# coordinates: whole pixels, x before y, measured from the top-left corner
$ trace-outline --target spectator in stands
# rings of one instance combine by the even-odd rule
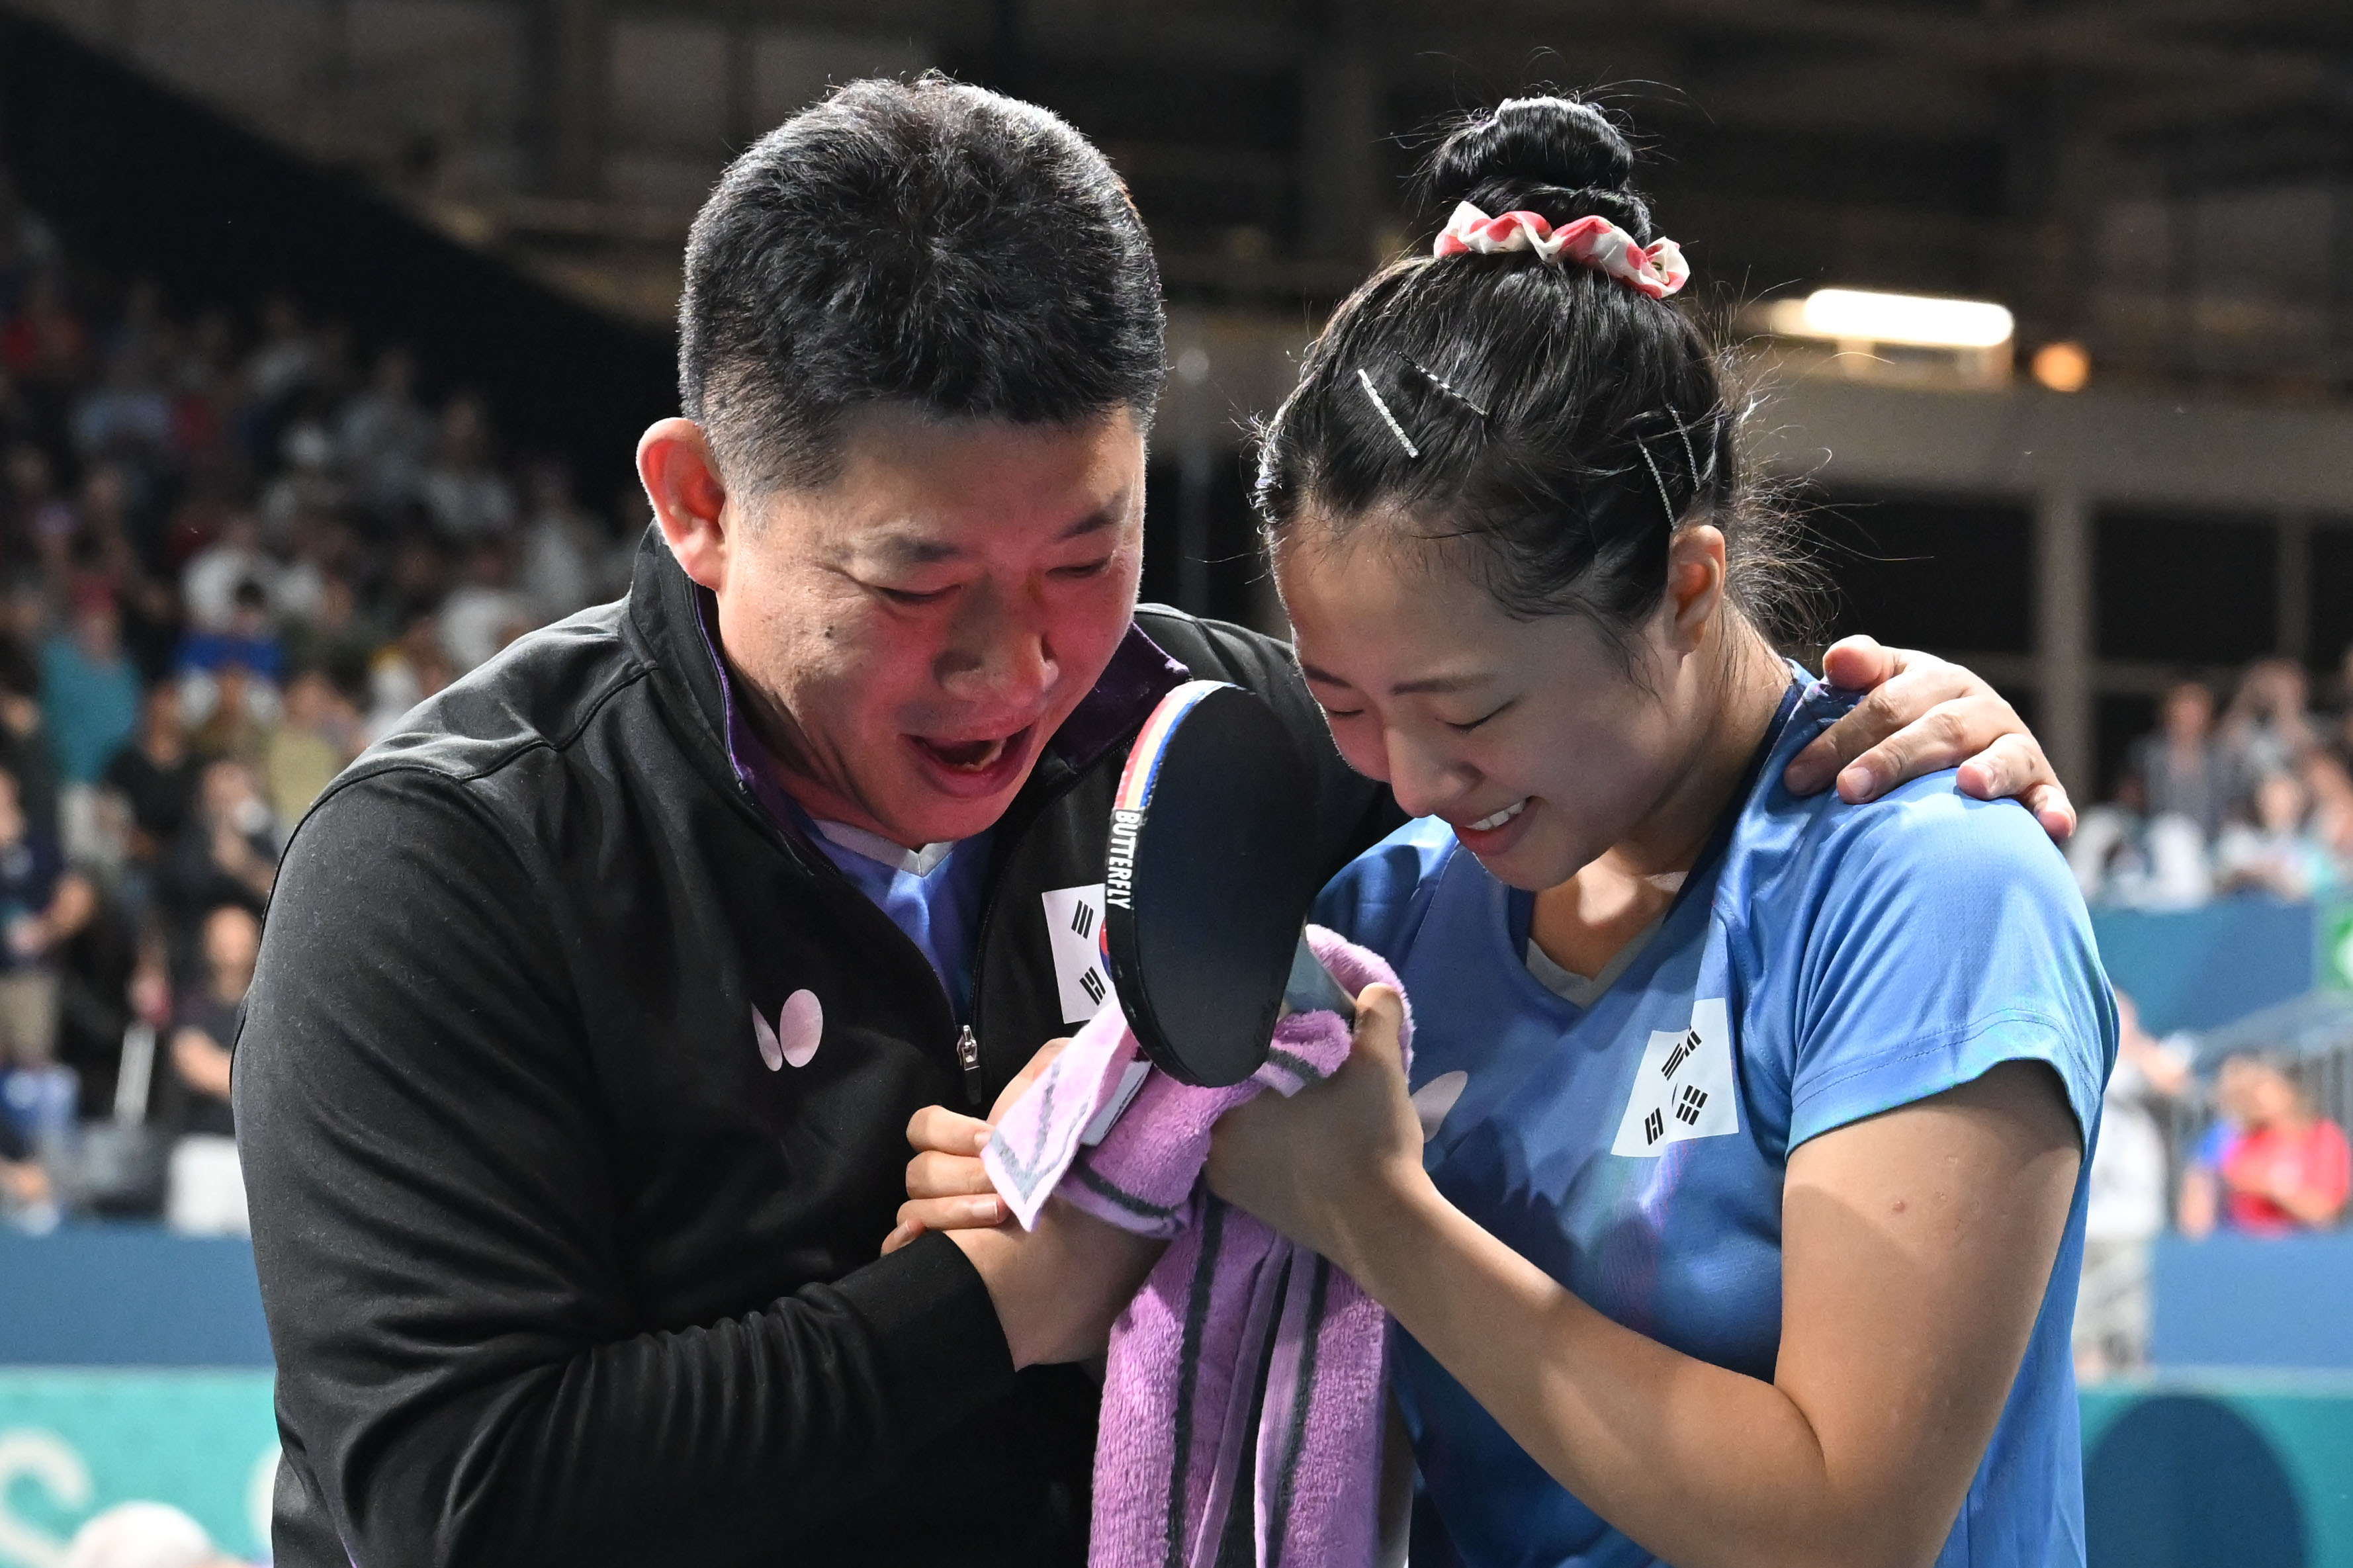
[[[417,704],[443,689],[455,674],[442,646],[438,618],[428,616],[417,617],[398,638],[385,645],[377,655],[369,672],[370,706],[362,734],[369,744],[389,732]]]
[[[385,640],[380,628],[364,615],[350,580],[338,571],[328,570],[321,577],[314,605],[306,616],[281,622],[280,631],[289,666],[322,669],[341,684],[364,684],[366,670]]]
[[[92,784],[137,724],[140,683],[137,671],[121,646],[120,616],[111,594],[92,586],[77,592],[70,633],[52,637],[42,648],[40,704],[62,784]]]
[[[104,773],[104,783],[120,794],[128,805],[132,826],[131,860],[151,875],[166,847],[174,841],[187,822],[195,804],[200,764],[193,751],[184,720],[181,688],[168,679],[149,688],[142,700],[140,726],[130,742],[118,750]]]
[[[296,510],[286,529],[286,553],[268,591],[268,611],[281,626],[305,622],[316,615],[338,529],[332,509],[304,507]]]
[[[56,237],[47,223],[23,201],[12,172],[0,167],[0,320],[5,320],[18,308],[31,276],[56,264],[58,250]]]
[[[496,537],[480,537],[467,552],[464,578],[445,600],[440,612],[438,632],[441,647],[459,675],[484,663],[518,637],[543,624],[534,605],[511,585],[512,552],[505,540]]]
[[[263,773],[266,789],[278,821],[290,830],[326,786],[356,752],[357,716],[325,673],[314,668],[300,672],[287,687],[282,720],[272,731],[264,753]]]
[[[199,757],[208,761],[227,757],[259,770],[282,704],[274,686],[255,679],[243,664],[232,662],[222,665],[211,674],[193,673],[183,679],[183,696],[190,712],[198,716],[190,736]]]
[[[53,950],[86,924],[94,910],[94,892],[84,877],[65,868],[54,840],[34,830],[20,806],[15,779],[0,770],[0,1064],[45,1068],[55,1061],[58,984],[52,961]]]
[[[35,830],[56,839],[59,834],[58,773],[38,699],[40,676],[37,661],[18,640],[0,632],[0,764],[17,780],[20,806]]]
[[[189,556],[181,576],[181,597],[193,631],[225,631],[236,613],[237,589],[248,583],[260,584],[266,596],[277,575],[278,565],[262,548],[260,521],[248,512],[237,511],[226,518],[216,539]]]
[[[190,923],[217,905],[233,902],[244,905],[258,916],[265,910],[275,878],[278,851],[274,816],[244,763],[226,759],[206,763],[202,773],[196,808],[167,856],[161,889],[166,907]]]
[[[2308,710],[2308,679],[2301,662],[2284,658],[2254,661],[2246,670],[2221,726],[2221,739],[2231,754],[2242,793],[2242,804],[2247,804],[2254,784],[2272,773],[2292,771],[2319,739]]]
[[[259,581],[246,579],[233,589],[231,612],[227,623],[216,629],[192,629],[183,638],[174,661],[175,672],[183,676],[193,672],[216,676],[227,666],[239,666],[254,678],[276,684],[283,667],[283,647],[269,612],[269,595]]]
[[[67,301],[62,279],[55,268],[45,268],[33,272],[17,309],[0,329],[0,367],[27,388],[52,393],[61,392],[79,380],[89,349],[88,332]]]
[[[2153,1241],[2166,1228],[2168,1183],[2167,1140],[2160,1115],[2188,1088],[2191,1053],[2185,1041],[2158,1041],[2142,1029],[2133,999],[2118,989],[2119,1044],[2117,1059],[2104,1094],[2099,1136],[2089,1179],[2084,1260],[2073,1332],[2078,1377],[2089,1382],[2146,1363],[2150,1320],[2150,1269]]]
[[[73,416],[73,437],[85,461],[127,460],[151,472],[168,466],[173,457],[172,407],[151,362],[146,342],[131,342],[118,349],[111,358],[106,377],[99,388],[81,400]]]
[[[433,456],[438,437],[433,419],[415,399],[416,362],[407,350],[397,345],[383,351],[375,363],[369,387],[347,405],[338,430],[343,459],[353,479],[358,500],[387,513],[422,496],[424,473]]]
[[[264,300],[260,312],[260,338],[243,367],[244,392],[249,405],[273,417],[281,405],[309,381],[318,366],[319,345],[305,329],[299,308],[285,295],[273,295]],[[257,447],[257,452],[272,449]]]
[[[338,468],[339,449],[327,422],[332,409],[315,390],[300,398],[280,443],[280,461],[277,472],[263,489],[259,510],[269,540],[282,547],[290,540],[297,519],[306,513],[338,510],[349,500],[349,489]]]
[[[2336,859],[2327,845],[2309,827],[2310,803],[2305,784],[2296,773],[2281,768],[2263,775],[2253,791],[2253,824],[2234,823],[2224,830],[2214,849],[2216,884],[2221,889],[2266,892],[2283,899],[2301,900],[2328,894],[2338,885]]]
[[[176,1131],[167,1175],[166,1219],[175,1230],[197,1233],[244,1233],[248,1227],[229,1097],[234,1052],[260,938],[258,916],[241,904],[226,904],[207,912],[201,926],[202,980],[179,997],[170,1036],[171,1121]]]
[[[575,501],[569,470],[561,462],[547,460],[533,465],[530,476],[531,516],[523,535],[522,564],[516,584],[540,625],[559,620],[602,599],[601,567],[607,550],[600,525]]]
[[[46,1230],[55,1222],[54,1209],[50,1203],[51,1186],[46,1169],[36,1158],[30,1142],[9,1116],[0,1113],[0,1219],[24,1227]]]
[[[2334,1227],[2341,1220],[2353,1184],[2353,1151],[2342,1128],[2317,1112],[2285,1063],[2267,1055],[2241,1055],[2224,1062],[2215,1093],[2220,1114],[2185,1173],[2179,1216],[2181,1230],[2194,1238],[2221,1226],[2254,1235],[2275,1236]]]
[[[2222,826],[2237,788],[2228,756],[2213,733],[2213,697],[2200,681],[2181,681],[2168,689],[2162,703],[2160,728],[2133,743],[2126,772],[2139,791],[2141,810],[2148,816],[2178,816],[2196,824],[2202,837],[2211,841]]]
[[[2329,858],[2336,883],[2340,887],[2353,879],[2353,777],[2343,762],[2324,747],[2307,753],[2298,772],[2311,803],[2305,828]]]
[[[85,876],[77,879],[77,897],[86,900],[74,912],[79,924],[52,950],[51,963],[58,980],[57,1058],[78,1079],[79,1114],[86,1119],[108,1116],[115,1103],[126,1029],[132,1021],[142,952],[137,912],[98,878]]]
[[[143,521],[143,506],[133,496],[144,487],[138,476],[116,464],[95,466],[85,474],[79,502],[79,531],[69,541],[70,581],[76,597],[100,590],[111,595],[120,613],[120,638],[136,665],[149,668],[159,663],[178,637],[180,610],[167,584],[147,571],[143,555],[154,543],[153,532]]]
[[[234,1136],[229,1094],[233,1052],[246,994],[251,983],[259,938],[259,921],[243,903],[219,905],[206,913],[200,926],[201,980],[180,994],[174,1007],[170,1039],[173,1125],[182,1133]]]
[[[0,506],[5,506],[5,548],[13,562],[28,563],[37,556],[36,539],[47,533],[70,534],[75,523],[70,507],[56,493],[52,461],[39,447],[22,440],[9,448],[5,467],[6,490]]]
[[[491,433],[486,411],[479,398],[468,393],[453,398],[443,414],[438,458],[423,477],[422,494],[436,528],[446,541],[461,547],[487,537],[504,538],[512,532],[516,520],[515,498],[505,478],[492,464]]]

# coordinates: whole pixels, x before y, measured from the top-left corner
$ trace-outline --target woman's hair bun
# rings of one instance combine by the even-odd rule
[[[1430,188],[1441,216],[1466,200],[1492,216],[1516,209],[1537,212],[1557,226],[1594,213],[1609,218],[1645,245],[1654,238],[1647,206],[1631,186],[1635,153],[1623,132],[1594,104],[1563,97],[1546,96],[1508,100],[1463,121],[1440,144],[1429,165]]]

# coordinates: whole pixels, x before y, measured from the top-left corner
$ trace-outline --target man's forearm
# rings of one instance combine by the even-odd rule
[[[359,1561],[444,1565],[561,1562],[570,1568],[673,1560],[716,1565],[770,1560],[798,1536],[856,1510],[914,1451],[1011,1390],[1011,1364],[982,1287],[950,1243],[935,1236],[830,1287],[813,1287],[743,1319],[637,1337],[481,1377],[456,1362],[437,1370],[399,1368],[386,1347],[364,1347],[374,1365],[358,1375],[331,1379],[290,1370],[280,1394],[299,1421],[347,1546]],[[301,1364],[357,1365],[323,1346]],[[378,1391],[415,1386],[417,1392],[385,1407]]]

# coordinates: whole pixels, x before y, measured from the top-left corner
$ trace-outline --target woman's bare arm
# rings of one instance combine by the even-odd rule
[[[1911,1564],[1930,1563],[1948,1532],[2009,1392],[2051,1275],[2080,1163],[2080,1139],[2054,1075],[2039,1064],[2009,1063],[1960,1088],[1816,1138],[1792,1153],[1785,1183],[1783,1333],[1776,1380],[1767,1384],[1683,1355],[1603,1317],[1453,1207],[1427,1179],[1397,1053],[1394,994],[1367,992],[1356,1056],[1331,1083],[1286,1101],[1257,1101],[1221,1121],[1209,1174],[1217,1191],[1345,1268],[1559,1481],[1629,1537],[1683,1568]]]

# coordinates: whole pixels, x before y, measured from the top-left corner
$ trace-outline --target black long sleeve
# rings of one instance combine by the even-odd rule
[[[714,1321],[648,1329],[646,1303],[670,1237],[634,1234],[632,1194],[649,1178],[625,1120],[664,1110],[630,1100],[584,1012],[570,932],[605,911],[550,911],[559,894],[461,782],[419,771],[392,771],[331,795],[294,839],[281,869],[236,1066],[235,1098],[289,1454],[301,1473],[280,1482],[280,1562],[330,1562],[325,1528],[363,1568],[490,1563],[644,1564],[835,1560],[791,1551],[878,1505],[874,1491],[930,1444],[1012,1392],[1016,1379],[984,1284],[943,1237]]]

